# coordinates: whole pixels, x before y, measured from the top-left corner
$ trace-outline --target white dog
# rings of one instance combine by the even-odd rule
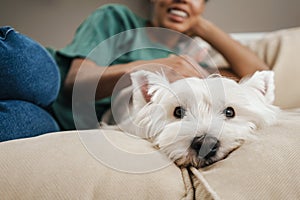
[[[153,143],[173,161],[180,166],[185,166],[204,167],[224,158],[231,152],[236,149],[246,140],[253,137],[253,131],[262,127],[272,125],[276,120],[279,109],[272,105],[274,98],[274,90],[273,71],[268,71],[256,72],[252,77],[244,79],[238,83],[232,80],[218,76],[214,76],[205,79],[193,78],[186,78],[170,83],[166,77],[162,74],[145,71],[138,71],[131,74],[132,85],[133,90],[129,91],[133,98],[124,98],[124,95],[111,107],[119,128],[129,133],[149,140]],[[125,102],[122,107],[122,102]]]

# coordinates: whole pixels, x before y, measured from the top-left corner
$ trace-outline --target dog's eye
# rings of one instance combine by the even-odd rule
[[[186,110],[181,106],[179,106],[175,108],[173,114],[174,117],[178,119],[182,119],[185,115]]]
[[[226,107],[228,108],[224,109],[223,114],[228,118],[233,118],[235,116],[235,112],[233,108],[231,107]]]

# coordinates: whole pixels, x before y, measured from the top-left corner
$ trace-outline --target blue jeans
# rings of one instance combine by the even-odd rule
[[[46,50],[36,42],[29,38],[17,32],[12,27],[0,27],[0,142],[3,141],[40,135],[45,133],[59,131],[59,128],[54,118],[48,112],[51,104],[57,97],[60,85],[60,77],[58,68],[54,61]]]

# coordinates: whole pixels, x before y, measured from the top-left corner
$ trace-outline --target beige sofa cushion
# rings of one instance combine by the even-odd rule
[[[106,166],[89,153],[76,131],[71,132],[65,132],[48,134],[34,138],[18,140],[0,143],[0,199],[71,199],[179,199],[192,199],[192,189],[188,179],[182,178],[186,171],[182,171],[173,164],[170,164],[159,170],[154,170],[148,173],[140,173],[136,174],[124,172]],[[120,132],[112,131],[105,131],[116,139],[120,135],[119,140],[128,145],[133,145],[142,152],[154,151],[150,144],[143,140],[134,139]],[[101,134],[98,129],[97,130],[84,131],[84,134],[91,136]],[[183,181],[187,181],[187,185]]]
[[[133,152],[139,151],[143,154],[153,151],[151,144],[143,140],[128,136],[121,132],[93,130],[77,132],[65,132],[48,134],[33,138],[0,143],[0,196],[5,199],[222,199],[226,200],[243,199],[299,199],[300,195],[300,115],[298,111],[295,116],[283,117],[278,124],[257,132],[257,140],[246,142],[243,146],[232,153],[229,157],[206,168],[198,170],[194,169],[180,169],[171,163],[159,169],[155,169],[147,173],[134,173],[122,172],[122,168],[109,167],[97,158],[90,145],[83,137],[90,138],[97,144],[97,135],[106,135],[109,141],[114,140],[113,144],[124,151]],[[123,160],[114,155],[110,155],[117,160]],[[164,159],[164,157],[157,157],[156,160]]]
[[[257,132],[258,140],[245,143],[242,147],[233,152],[229,157],[204,169],[199,170],[191,169],[194,176],[193,180],[196,187],[196,192],[197,200],[209,195],[215,199],[231,200],[252,199],[300,199],[300,122],[300,111],[293,117],[286,117],[280,121],[278,125],[273,126]]]
[[[296,108],[300,107],[300,87],[299,89],[300,81],[299,77],[300,71],[300,27],[293,28],[287,29],[266,33],[261,39],[245,41],[243,44],[253,50],[261,59],[265,61],[268,65],[275,73],[275,104],[285,109]],[[228,64],[221,55],[216,53],[212,48],[210,54],[213,62],[218,66],[227,66]]]
[[[270,33],[260,40],[253,42],[248,45],[254,51],[266,62],[275,73],[275,83],[276,87],[275,94],[275,104],[283,108],[296,108],[300,107],[300,87],[299,89],[300,81],[299,77],[300,71],[300,28],[291,28]]]

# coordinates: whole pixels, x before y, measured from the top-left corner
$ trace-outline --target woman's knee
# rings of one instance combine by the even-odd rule
[[[46,133],[59,131],[59,127],[53,117],[47,112],[41,108],[29,102],[16,100],[7,100],[5,101],[0,101],[0,119],[1,123],[0,126],[0,142],[8,140],[31,137],[39,135]]]
[[[39,44],[26,36],[15,31],[10,27],[1,27],[0,32],[0,99],[18,99],[28,101],[41,106],[47,106],[56,99],[60,85],[60,77],[58,68],[55,62],[47,51]]]

